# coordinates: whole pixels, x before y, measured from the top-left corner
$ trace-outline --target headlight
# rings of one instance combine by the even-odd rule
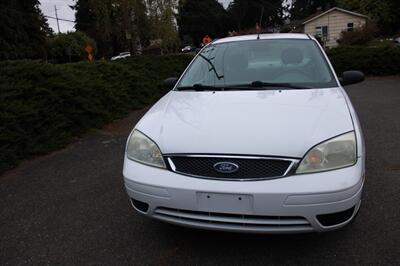
[[[131,134],[131,135],[128,141],[126,152],[128,158],[135,161],[145,164],[161,168],[166,168],[161,152],[157,145],[150,139],[142,133],[136,130]]]
[[[296,172],[298,174],[318,172],[336,169],[345,167],[350,166],[355,164],[357,159],[356,152],[356,140],[354,131],[339,136],[331,139],[312,148],[306,155],[301,162]]]

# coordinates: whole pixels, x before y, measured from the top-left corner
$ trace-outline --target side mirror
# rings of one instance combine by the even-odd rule
[[[172,89],[175,85],[177,83],[178,79],[177,77],[172,77],[165,79],[163,82],[163,86],[168,89]]]
[[[365,77],[363,73],[359,71],[347,71],[343,73],[341,78],[338,78],[342,86],[354,84],[364,81]]]

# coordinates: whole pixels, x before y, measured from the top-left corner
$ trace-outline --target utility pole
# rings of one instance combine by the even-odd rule
[[[58,15],[57,10],[58,12],[56,5],[54,6],[56,19],[57,21],[58,33],[60,33],[60,29]]]

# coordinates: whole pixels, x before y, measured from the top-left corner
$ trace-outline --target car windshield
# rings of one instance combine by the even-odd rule
[[[176,89],[193,87],[200,88],[211,88],[216,87],[225,88],[242,86],[255,87],[266,87],[270,88],[277,87],[281,89],[286,86],[288,88],[323,88],[336,87],[337,83],[327,62],[320,49],[313,40],[293,39],[277,39],[272,40],[258,40],[242,41],[212,44],[203,49],[198,55],[184,75]],[[255,84],[258,86],[250,86]]]

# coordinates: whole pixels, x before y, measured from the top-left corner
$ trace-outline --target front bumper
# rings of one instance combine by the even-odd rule
[[[147,166],[126,159],[123,172],[126,190],[130,198],[146,204],[147,207],[145,211],[134,208],[147,216],[175,224],[198,228],[242,232],[295,233],[315,231],[319,232],[337,229],[349,223],[357,212],[361,202],[361,197],[364,180],[364,169],[363,160],[359,159],[355,166],[327,172],[290,176],[278,179],[257,181],[227,181],[200,179],[174,173],[170,171]],[[347,210],[349,216],[338,223],[326,226],[322,225],[317,216],[342,212]],[[215,199],[207,205],[207,200]]]

